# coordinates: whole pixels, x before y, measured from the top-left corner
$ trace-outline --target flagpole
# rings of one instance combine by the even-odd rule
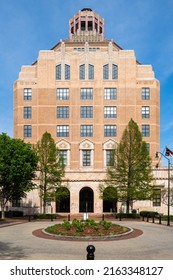
[[[170,226],[170,161],[168,158],[168,214],[167,225]]]

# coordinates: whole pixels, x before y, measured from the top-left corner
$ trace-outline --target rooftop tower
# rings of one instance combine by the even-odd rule
[[[104,41],[104,19],[102,18],[91,9],[89,8],[85,8],[81,10],[69,20],[69,37],[71,42],[100,42]]]

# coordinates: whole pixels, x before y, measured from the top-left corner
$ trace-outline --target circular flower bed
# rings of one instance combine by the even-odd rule
[[[80,221],[75,219],[72,222],[66,221],[60,224],[56,224],[45,229],[45,232],[53,234],[60,236],[79,236],[84,237],[89,236],[93,237],[94,236],[98,236],[102,237],[107,236],[113,236],[123,234],[129,232],[130,230],[129,228],[125,227],[105,221],[96,222],[93,220]]]

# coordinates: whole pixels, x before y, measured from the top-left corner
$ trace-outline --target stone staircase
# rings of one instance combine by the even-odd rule
[[[96,213],[88,213],[88,219],[98,221],[100,221],[104,219],[104,220],[108,220],[110,221],[115,219],[115,216],[114,218],[113,213],[102,213],[104,214]],[[84,219],[84,214],[86,213],[78,213],[74,214],[66,213],[59,213],[57,219],[60,220],[68,220],[72,221],[74,219],[80,220]]]

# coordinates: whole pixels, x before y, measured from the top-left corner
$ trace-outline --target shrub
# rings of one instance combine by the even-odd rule
[[[76,232],[80,232],[84,231],[84,224],[82,223],[83,222],[76,219],[75,218],[72,222],[72,225],[76,228]]]
[[[140,218],[140,215],[139,214],[131,213],[118,213],[117,215],[116,213],[116,218],[120,218],[121,216],[121,218],[138,219]]]
[[[140,214],[140,216],[145,217],[153,218],[151,217],[156,216],[160,215],[159,214],[158,212],[154,211],[141,211]]]
[[[97,223],[93,220],[87,220],[83,222],[85,223],[84,224],[87,226],[92,226],[90,227],[94,226],[93,227],[97,225]]]
[[[105,221],[101,221],[100,224],[105,228],[103,229],[108,230],[110,227],[112,223],[110,222]]]
[[[68,221],[64,220],[63,224],[62,225],[66,228],[64,229],[70,230],[71,228],[71,223]]]
[[[55,214],[35,214],[33,215],[34,219],[52,219],[50,218],[56,219],[57,217],[57,215]]]
[[[169,220],[168,219],[168,217],[169,216],[166,215],[162,216],[162,220],[165,221]],[[173,223],[173,215],[170,215],[170,221],[172,221]]]
[[[5,211],[5,217],[9,218],[16,217],[23,217],[23,211],[13,210],[9,210],[11,211]],[[1,210],[0,212],[0,217],[1,215]]]

